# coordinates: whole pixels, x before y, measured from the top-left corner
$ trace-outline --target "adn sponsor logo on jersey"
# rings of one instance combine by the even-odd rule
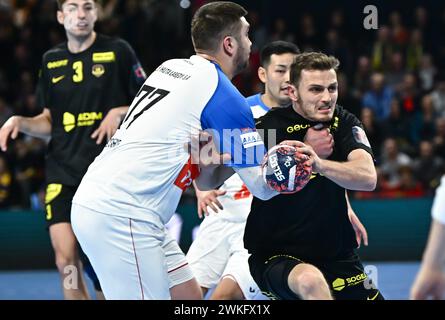
[[[63,115],[63,125],[66,132],[70,132],[71,131],[77,126],[78,127],[87,126],[91,126],[96,122],[94,121],[102,120],[103,116],[102,112],[84,112],[77,115],[77,119],[76,120],[76,116],[66,111]]]

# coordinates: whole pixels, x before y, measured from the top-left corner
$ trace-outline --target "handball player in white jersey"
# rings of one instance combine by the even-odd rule
[[[199,8],[192,21],[192,38],[196,54],[189,59],[177,59],[166,61],[153,72],[140,89],[119,129],[89,168],[80,185],[73,200],[72,221],[73,230],[97,273],[106,299],[170,299],[169,286],[164,248],[166,236],[165,225],[174,213],[182,193],[196,177],[196,185],[203,190],[210,190],[222,184],[233,172],[237,172],[252,194],[262,199],[269,199],[277,194],[263,182],[260,165],[266,149],[255,129],[255,125],[251,110],[246,100],[229,80],[247,66],[251,43],[248,37],[249,24],[244,17],[247,13],[241,6],[230,2],[213,2]],[[210,129],[218,152],[230,158],[222,165],[209,165],[198,168],[183,145],[191,140],[192,133]]]

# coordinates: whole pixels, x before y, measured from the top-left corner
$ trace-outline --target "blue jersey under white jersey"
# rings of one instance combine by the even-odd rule
[[[231,161],[226,165],[239,168],[259,165],[265,152],[264,146],[256,131],[252,113],[245,99],[225,75],[219,66],[199,56],[193,56],[189,59],[176,59],[167,61],[157,68],[144,83],[133,101],[121,126],[101,153],[90,166],[72,202],[103,213],[148,221],[166,223],[174,213],[182,193],[191,183],[197,172],[197,166],[191,163],[189,154],[184,146],[191,141],[191,136],[204,129],[212,129],[220,152],[227,152],[231,154]]]
[[[246,98],[246,99],[250,107],[252,112],[255,119],[259,118],[269,111],[271,109],[265,105],[261,98],[262,94],[263,93],[259,93]]]
[[[245,223],[250,210],[252,199],[252,195],[237,173],[228,178],[220,188],[220,190],[225,190],[226,193],[218,198],[224,209],[216,213],[220,219],[226,220],[234,222]],[[252,113],[255,119],[259,118],[265,114],[270,110],[261,99],[261,93],[245,98],[250,106]],[[208,208],[210,212],[214,213],[212,209]]]

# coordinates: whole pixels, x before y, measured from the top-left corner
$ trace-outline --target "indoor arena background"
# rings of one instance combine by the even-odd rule
[[[368,3],[357,1],[303,1],[258,0],[254,1],[233,1],[244,5],[249,12],[250,36],[253,43],[249,69],[233,81],[246,97],[262,90],[256,71],[259,63],[259,49],[269,41],[282,40],[292,41],[305,51],[317,50],[336,56],[340,61],[338,101],[362,120],[375,154],[379,177],[376,192],[350,192],[352,206],[368,231],[369,247],[360,247],[359,252],[370,273],[387,299],[407,299],[412,282],[417,271],[429,230],[432,198],[444,170],[445,142],[445,3],[440,1],[372,1],[378,13],[377,30],[364,23],[369,13],[363,11]],[[0,299],[62,299],[62,294],[44,218],[44,163],[46,142],[21,135],[5,153],[0,152]],[[33,116],[41,112],[35,104],[35,87],[42,53],[65,39],[64,29],[55,21],[56,9],[54,0],[0,0],[0,126],[13,114]],[[200,0],[117,0],[103,2],[100,19],[96,26],[97,32],[122,37],[133,46],[147,74],[166,59],[193,55],[189,31],[190,19],[196,9],[208,1]],[[194,231],[199,224],[193,191],[189,189],[183,196],[172,229],[185,253],[192,241]],[[388,112],[372,114],[375,89],[382,85],[386,94],[385,107]]]

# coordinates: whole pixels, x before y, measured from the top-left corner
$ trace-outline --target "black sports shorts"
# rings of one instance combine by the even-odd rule
[[[352,253],[344,259],[333,261],[307,261],[288,255],[282,254],[263,258],[253,255],[249,258],[249,264],[251,273],[255,281],[265,295],[272,299],[293,300],[298,300],[301,298],[293,292],[289,287],[288,282],[288,277],[292,269],[297,265],[301,263],[308,263],[314,266],[320,270],[324,276],[329,286],[334,299],[339,300],[384,300],[383,296],[375,286],[365,272],[364,268],[357,254]]]

